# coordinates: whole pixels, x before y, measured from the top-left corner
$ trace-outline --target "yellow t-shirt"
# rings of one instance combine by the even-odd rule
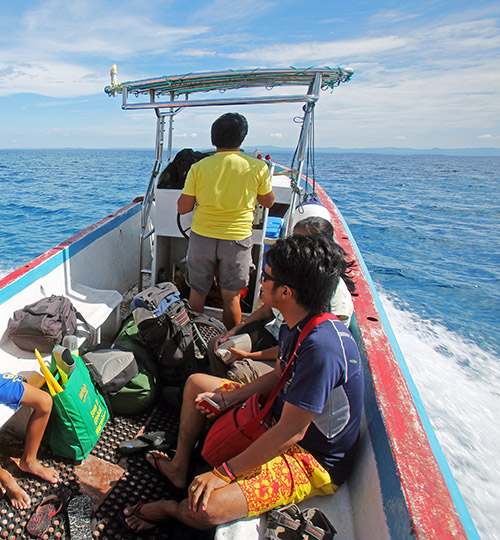
[[[254,211],[257,195],[266,195],[272,189],[268,166],[265,162],[252,157],[238,151],[218,152],[211,156],[205,158],[192,165],[188,173],[182,193],[196,198],[196,204],[193,214],[192,231],[203,236],[220,239],[239,240],[247,238],[251,235]]]

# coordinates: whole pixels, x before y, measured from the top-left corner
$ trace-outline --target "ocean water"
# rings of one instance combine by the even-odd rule
[[[500,331],[496,320],[500,312],[500,244],[498,230],[500,223],[500,157],[404,156],[318,153],[315,160],[315,176],[340,209],[349,225],[368,266],[435,431],[481,537],[491,539],[500,538],[500,426],[498,420],[500,405]],[[149,180],[154,158],[153,150],[66,150],[0,150],[0,277],[6,274],[144,193]],[[275,153],[272,158],[285,165],[290,165],[290,153]]]

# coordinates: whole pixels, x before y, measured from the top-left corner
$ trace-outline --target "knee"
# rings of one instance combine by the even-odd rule
[[[52,409],[53,401],[51,396],[47,393],[41,390],[38,395],[35,409],[41,414],[46,415],[50,415]]]
[[[194,373],[188,377],[184,388],[183,395],[183,403],[193,403],[194,398],[200,393],[207,391],[211,391],[214,385],[210,385],[207,380],[208,375],[201,373]]]

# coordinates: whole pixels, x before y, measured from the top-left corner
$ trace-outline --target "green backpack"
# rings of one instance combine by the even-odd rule
[[[117,337],[114,342],[114,346],[133,352],[138,365],[138,373],[121,389],[113,395],[109,396],[111,406],[114,412],[120,414],[139,414],[145,411],[156,399],[158,394],[157,377],[157,371],[150,348],[140,335],[132,317],[129,317],[124,323]]]

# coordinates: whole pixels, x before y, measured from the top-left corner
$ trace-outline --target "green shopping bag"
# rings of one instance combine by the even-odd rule
[[[75,362],[75,366],[66,383],[62,385],[63,391],[53,395],[53,404],[51,416],[47,430],[52,451],[55,455],[77,460],[82,460],[89,454],[96,444],[109,417],[109,413],[105,401],[95,387],[89,372],[80,356],[72,355]],[[51,373],[61,382],[53,353],[50,368]]]

